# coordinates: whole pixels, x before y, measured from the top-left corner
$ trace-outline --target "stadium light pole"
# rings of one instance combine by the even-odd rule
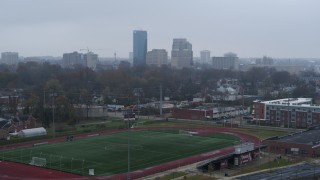
[[[130,147],[131,149],[130,144],[131,146],[130,142],[131,144],[130,139],[130,119],[128,113],[128,108],[127,110],[127,119],[128,117],[127,121],[128,119],[127,125],[128,123],[128,169],[127,176],[127,180],[131,180],[130,167]]]
[[[261,129],[260,122],[261,119],[259,119],[259,128],[258,132],[259,144],[259,163],[258,163],[260,167],[261,152],[261,147],[260,149],[261,143],[260,133]]]
[[[287,106],[288,114],[288,131],[290,127],[290,119],[289,106],[290,101],[289,96],[288,94],[288,102]]]

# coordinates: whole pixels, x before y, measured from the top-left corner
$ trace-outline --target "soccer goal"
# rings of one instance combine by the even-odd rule
[[[29,162],[30,165],[39,166],[41,167],[46,166],[46,158],[34,157],[32,157],[30,164]]]
[[[142,127],[144,124],[143,120],[142,122],[137,122],[135,126],[136,127]]]
[[[191,136],[199,134],[198,133],[198,132],[183,130],[179,130],[179,134],[184,135]]]

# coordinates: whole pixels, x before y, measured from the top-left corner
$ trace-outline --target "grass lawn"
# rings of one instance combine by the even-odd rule
[[[128,154],[127,147],[129,133],[130,133],[131,153],[131,170],[135,170],[190,156],[223,148],[231,145],[239,140],[227,134],[219,135],[210,137],[182,135],[176,132],[154,131],[132,131],[128,132],[116,133],[108,135],[91,137],[83,139],[79,139],[69,142],[65,142],[43,145],[20,149],[17,149],[0,153],[0,158],[6,160],[25,163],[30,163],[33,156],[34,157],[46,158],[46,167],[79,174],[88,175],[88,169],[95,169],[95,175],[108,175],[120,173],[127,171],[127,162]]]
[[[241,131],[247,134],[249,134],[253,135],[257,137],[260,137],[262,141],[263,140],[271,137],[278,136],[283,136],[288,134],[288,132],[284,131],[269,130],[259,129],[243,129],[245,128],[241,129],[239,128],[240,133]]]
[[[261,129],[245,128],[238,128],[234,130],[241,132],[259,137],[263,140],[271,137],[278,136],[283,136],[288,134],[289,133],[285,131],[273,130],[264,130],[262,125]],[[145,127],[174,127],[182,125],[186,127],[190,126],[191,127],[209,127],[206,125],[197,124],[183,123],[160,121],[145,121],[144,126]],[[215,127],[214,125],[210,125],[210,127]]]
[[[185,172],[173,172],[173,173],[160,177],[159,180],[169,180],[173,179],[187,175],[187,173]]]

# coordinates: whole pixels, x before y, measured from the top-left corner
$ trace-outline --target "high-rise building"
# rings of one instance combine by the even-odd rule
[[[129,61],[132,65],[133,63],[133,52],[129,52]]]
[[[1,63],[9,65],[17,65],[19,61],[19,54],[16,52],[2,52],[1,55]]]
[[[133,33],[133,66],[142,66],[146,65],[147,44],[147,31],[139,30],[134,30]]]
[[[173,42],[171,54],[171,66],[174,68],[180,69],[185,68],[190,68],[193,64],[193,57],[192,44],[187,41],[187,39],[173,39]]]
[[[212,64],[214,69],[238,69],[238,65],[237,67],[238,61],[239,59],[235,53],[227,53],[222,57],[212,57]]]
[[[76,52],[68,53],[64,53],[63,56],[62,63],[62,67],[67,68],[74,68],[75,65],[82,65],[84,67],[87,65],[84,62],[83,58],[83,54],[81,53],[79,53],[75,51]]]
[[[205,64],[210,63],[210,51],[206,50],[204,50],[200,52],[200,60],[202,64]]]
[[[98,62],[98,55],[93,53],[94,52],[89,52],[85,54],[84,55],[84,61],[86,65],[86,67],[91,68],[89,69],[95,70]]]
[[[77,65],[82,65],[80,66],[91,68],[89,69],[95,70],[98,62],[98,55],[93,53],[94,52],[88,52],[85,54],[80,53],[76,52],[71,52],[73,53],[64,53],[63,56],[62,63],[62,67],[67,68],[73,68]]]
[[[153,49],[153,50],[148,52],[146,58],[146,64],[148,65],[152,65],[159,66],[159,67],[163,65],[166,65],[168,60],[168,54],[166,50],[164,49]]]

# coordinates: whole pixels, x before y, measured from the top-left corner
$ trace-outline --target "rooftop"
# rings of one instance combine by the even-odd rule
[[[288,105],[288,101],[289,103],[289,105],[308,105],[312,103],[312,98],[287,98],[283,99],[280,99],[268,101],[262,101],[261,103],[267,104],[282,105]]]
[[[313,130],[309,130],[292,134],[282,137],[278,139],[277,140],[277,141],[284,142],[293,143],[302,144],[306,144],[314,146],[319,146],[320,144],[320,129],[315,129]]]

